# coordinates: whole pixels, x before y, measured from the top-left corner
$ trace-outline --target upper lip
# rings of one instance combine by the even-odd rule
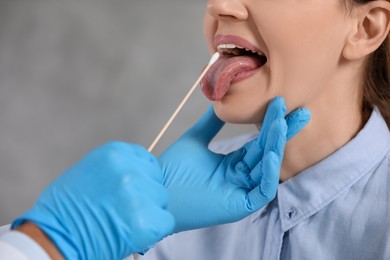
[[[263,51],[261,50],[256,46],[245,39],[242,38],[238,36],[230,35],[223,35],[219,34],[214,37],[214,45],[217,50],[218,48],[218,46],[222,44],[233,44],[252,51],[265,55]]]

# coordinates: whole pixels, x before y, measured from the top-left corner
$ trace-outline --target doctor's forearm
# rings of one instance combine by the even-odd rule
[[[64,258],[58,249],[55,245],[50,239],[38,226],[31,222],[26,222],[21,225],[18,227],[14,229],[25,234],[37,242],[41,248],[42,247],[50,257],[52,259],[64,259]]]

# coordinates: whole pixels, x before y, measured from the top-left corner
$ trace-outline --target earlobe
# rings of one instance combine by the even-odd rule
[[[390,3],[386,1],[376,0],[355,8],[359,9],[357,14],[358,22],[354,30],[348,35],[342,54],[347,60],[354,60],[363,58],[376,50],[388,36],[390,27]]]

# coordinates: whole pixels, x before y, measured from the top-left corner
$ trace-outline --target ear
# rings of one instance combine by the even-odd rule
[[[376,50],[388,36],[390,27],[390,3],[382,0],[377,0],[352,8],[356,8],[356,22],[355,27],[347,37],[345,45],[342,54],[347,60],[354,60],[363,58]]]

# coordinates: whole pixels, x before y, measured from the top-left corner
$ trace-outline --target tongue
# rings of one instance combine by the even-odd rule
[[[231,84],[234,79],[239,73],[253,70],[264,64],[259,57],[255,56],[221,56],[213,65],[206,74],[201,81],[201,87],[203,92],[207,98],[213,101],[218,101],[222,99],[228,91]]]

